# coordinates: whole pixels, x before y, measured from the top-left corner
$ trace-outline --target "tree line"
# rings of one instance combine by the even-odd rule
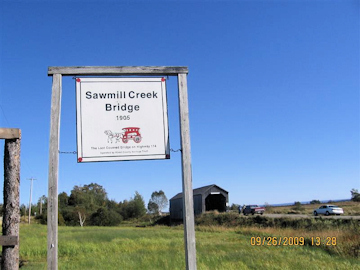
[[[114,226],[119,225],[122,221],[140,218],[147,214],[160,215],[162,209],[168,205],[168,201],[165,194],[162,190],[153,192],[146,209],[145,202],[142,196],[136,191],[132,198],[118,202],[108,199],[106,190],[100,185],[95,183],[82,186],[74,186],[69,195],[65,192],[58,194],[58,219],[59,225],[76,226]],[[31,214],[43,224],[47,224],[47,200],[46,196],[41,196],[37,204],[31,206]],[[21,205],[20,210],[22,216],[28,215],[26,205]]]

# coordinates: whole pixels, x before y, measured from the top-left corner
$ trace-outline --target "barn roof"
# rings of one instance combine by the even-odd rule
[[[216,188],[220,189],[225,192],[227,193],[229,192],[225,190],[214,184],[213,184],[211,185],[210,185],[202,187],[195,189],[193,189],[193,194],[194,196],[199,194],[203,194],[210,189],[214,187],[218,187]],[[178,199],[183,197],[183,193],[181,193],[183,192],[179,193],[170,199],[171,200],[173,200]]]

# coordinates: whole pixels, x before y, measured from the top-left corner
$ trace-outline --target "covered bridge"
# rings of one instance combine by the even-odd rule
[[[193,190],[194,214],[197,215],[205,212],[206,211],[216,210],[220,212],[225,212],[228,204],[228,191],[225,190],[214,184],[212,185],[206,186],[199,188]],[[183,219],[183,193],[179,193],[170,199],[170,215],[171,219]]]

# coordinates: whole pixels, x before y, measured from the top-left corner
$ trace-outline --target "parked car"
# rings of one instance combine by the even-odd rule
[[[335,205],[323,205],[313,211],[315,217],[316,216],[322,214],[327,216],[330,215],[339,215],[344,213],[343,209]]]
[[[257,205],[246,205],[243,209],[243,214],[246,215],[250,214],[254,215],[255,213],[257,214],[261,214],[261,215],[265,212],[265,208],[264,207],[260,207]]]

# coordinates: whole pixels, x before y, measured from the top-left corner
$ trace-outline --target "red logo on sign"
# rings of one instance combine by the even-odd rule
[[[122,138],[123,143],[127,143],[130,140],[134,140],[135,143],[140,143],[142,138],[140,133],[139,130],[141,128],[135,127],[127,127],[122,129],[126,132],[122,133]]]

